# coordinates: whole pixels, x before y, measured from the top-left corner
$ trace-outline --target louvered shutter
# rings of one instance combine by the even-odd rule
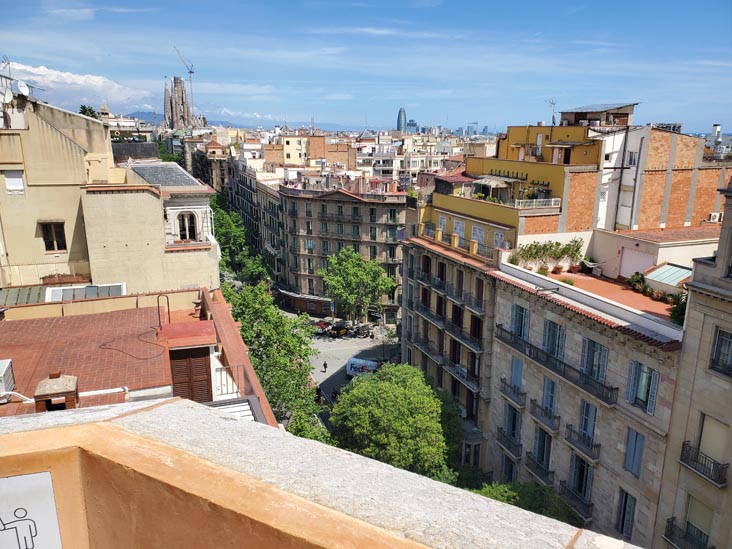
[[[608,353],[608,349],[604,346],[598,345],[599,349],[599,353],[595,354],[599,356],[599,362],[597,370],[597,380],[604,384],[606,377],[606,372]]]
[[[541,461],[541,457],[539,455],[539,443],[540,431],[539,426],[535,427],[535,432],[533,448],[533,454],[537,461]]]
[[[191,360],[191,399],[199,403],[210,402],[213,400],[212,395],[212,389],[209,350],[208,348],[202,348],[200,349],[192,349]]]
[[[590,341],[584,337],[583,339],[582,353],[581,360],[581,371],[587,374],[591,374],[591,367],[589,367],[589,359],[588,355],[589,351],[589,345]]]
[[[559,360],[563,360],[564,356],[565,338],[566,330],[564,326],[558,325],[558,340],[556,352],[556,356]]]
[[[642,459],[644,448],[644,444],[645,438],[641,433],[636,433],[635,449],[634,454],[633,468],[632,470],[634,474],[638,477],[640,476],[642,468]]]
[[[519,306],[513,303],[512,308],[512,324],[511,329],[514,334],[520,335],[519,331],[520,329],[520,320],[518,314],[519,310]]]
[[[512,386],[520,390],[522,387],[522,369],[523,364],[521,360],[515,357],[512,357],[512,363],[511,382]]]
[[[650,415],[654,415],[655,408],[658,388],[660,379],[660,375],[657,371],[653,370],[651,377],[651,383],[646,411]]]
[[[634,455],[636,446],[636,442],[637,432],[630,428],[628,431],[624,468],[629,471],[633,471]]]
[[[551,348],[551,335],[550,331],[552,327],[552,323],[548,320],[544,320],[543,344],[543,349],[551,354],[553,350]]]
[[[522,338],[529,340],[529,328],[530,314],[528,310],[524,308],[522,318]]]
[[[583,495],[588,503],[591,499],[592,488],[593,482],[594,472],[594,468],[589,466],[586,468],[587,472],[585,490]]]
[[[623,534],[626,538],[630,539],[632,537],[632,533],[634,514],[636,501],[634,497],[626,493],[626,497],[625,514],[623,524]]]
[[[630,361],[629,366],[627,382],[626,393],[626,402],[630,403],[632,404],[635,400],[635,395],[637,388],[638,364],[636,361]]]
[[[171,351],[170,356],[172,384],[173,386],[173,396],[189,399],[191,398],[190,390],[188,357],[179,351]]]

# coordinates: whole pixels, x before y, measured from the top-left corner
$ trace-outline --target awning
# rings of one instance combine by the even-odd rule
[[[494,188],[510,188],[514,182],[516,182],[519,180],[498,176],[488,176],[474,181],[474,184],[488,186]]]

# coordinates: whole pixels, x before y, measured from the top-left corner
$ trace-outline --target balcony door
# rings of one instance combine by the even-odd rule
[[[200,347],[196,348],[169,350],[173,391],[173,395],[201,403],[213,401],[210,360],[210,352],[208,347]]]

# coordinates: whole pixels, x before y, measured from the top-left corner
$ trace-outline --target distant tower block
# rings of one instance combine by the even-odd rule
[[[406,130],[406,122],[407,122],[405,109],[402,106],[399,110],[398,114],[397,123],[397,130],[401,132],[405,132]]]

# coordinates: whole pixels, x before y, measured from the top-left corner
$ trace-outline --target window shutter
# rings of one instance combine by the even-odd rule
[[[550,347],[551,337],[550,333],[551,325],[550,321],[544,320],[543,344],[543,349],[548,352],[552,351]]]
[[[583,495],[588,502],[591,498],[593,479],[594,475],[594,467],[587,467],[586,489]]]
[[[635,399],[635,395],[637,388],[638,362],[634,361],[630,361],[629,366],[627,382],[626,393],[626,402],[633,404]]]
[[[639,433],[636,433],[635,449],[634,454],[633,469],[633,473],[638,477],[640,477],[642,464],[642,459],[644,447],[644,436]]]
[[[520,390],[522,386],[522,367],[523,365],[520,359],[513,357],[512,360],[512,365],[511,384]]]
[[[651,383],[646,411],[650,415],[654,415],[657,393],[660,377],[659,373],[653,369],[651,377]]]
[[[569,481],[569,485],[571,488],[576,490],[577,484],[577,463],[576,465],[577,456],[572,452],[570,462]]]
[[[518,334],[519,332],[519,326],[518,321],[519,323],[518,314],[518,305],[514,304],[512,306],[512,324],[511,329],[513,333]]]
[[[521,329],[522,337],[527,340],[529,339],[529,320],[530,314],[528,310],[524,309],[524,313],[522,316],[522,324]]]
[[[605,383],[606,373],[607,360],[608,354],[608,349],[604,346],[599,346],[599,365],[597,373],[597,378],[601,383]]]
[[[537,461],[541,459],[539,455],[539,437],[540,435],[539,428],[538,425],[535,429],[534,441],[533,448],[533,452],[534,456],[537,460]]]
[[[633,521],[636,501],[634,497],[629,494],[626,494],[626,498],[625,513],[623,524],[623,534],[626,538],[630,539],[632,535]]]
[[[559,360],[563,360],[564,356],[565,338],[566,331],[564,326],[558,325],[558,342],[556,352],[556,356]]]
[[[581,361],[581,371],[585,373],[589,373],[590,368],[588,368],[589,339],[583,338],[582,354]]]
[[[634,460],[634,455],[636,443],[637,432],[629,428],[628,431],[625,459],[624,468],[629,471],[632,471]]]

